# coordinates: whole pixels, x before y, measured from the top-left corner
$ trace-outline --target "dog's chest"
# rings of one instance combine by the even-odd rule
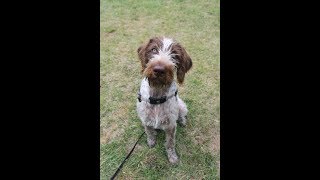
[[[167,99],[168,100],[163,103],[159,104],[149,104],[151,103],[145,101],[137,102],[137,108],[138,114],[143,124],[147,126],[150,126],[157,129],[162,129],[169,125],[171,125],[177,121],[179,113],[179,108],[177,98],[179,97],[175,96],[171,96],[171,98]],[[160,93],[156,91],[151,90],[147,80],[143,78],[140,89],[141,97],[143,99],[149,99],[149,97],[156,97],[158,98],[162,96],[168,96],[173,94],[174,95],[177,89],[175,83],[172,83],[169,89],[164,93]]]
[[[146,106],[145,110],[146,114],[145,123],[147,126],[151,126],[157,129],[161,129],[164,125],[165,126],[169,125],[175,122],[178,118],[178,105],[175,99],[176,98],[173,99],[168,101],[162,104],[157,105],[145,104]]]

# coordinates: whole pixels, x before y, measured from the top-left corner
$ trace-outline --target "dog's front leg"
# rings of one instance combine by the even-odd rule
[[[178,162],[178,157],[175,150],[175,138],[176,126],[172,126],[174,127],[170,127],[167,129],[165,129],[166,139],[166,145],[165,143],[168,158],[170,162],[174,164]]]
[[[147,135],[147,142],[149,147],[151,148],[155,146],[156,140],[156,130],[154,128],[147,126],[145,126],[145,131]]]

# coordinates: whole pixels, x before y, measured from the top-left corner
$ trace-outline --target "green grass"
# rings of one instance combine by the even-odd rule
[[[142,77],[140,73],[140,66],[136,51],[140,44],[152,37],[165,35],[176,39],[186,48],[193,61],[193,67],[186,77],[184,85],[179,87],[179,95],[186,103],[189,110],[187,127],[183,128],[178,126],[176,136],[176,149],[181,161],[179,165],[173,166],[168,162],[164,146],[165,139],[163,131],[158,134],[155,148],[148,148],[145,135],[139,142],[135,150],[118,175],[118,179],[219,179],[220,163],[220,52],[220,0],[202,0],[198,1],[186,0],[157,1],[143,0],[119,0],[115,1],[107,0],[101,0],[100,15],[100,82],[101,86],[100,103],[100,179],[108,179],[112,176],[139,136],[144,131],[136,112],[136,95]]]

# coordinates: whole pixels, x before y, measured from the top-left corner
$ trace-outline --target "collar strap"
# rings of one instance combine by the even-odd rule
[[[143,99],[140,92],[138,92],[138,98],[139,102],[143,101],[147,102],[151,104],[161,104],[165,102],[169,99],[173,97],[173,96],[177,96],[178,90],[176,90],[174,94],[172,94],[169,96],[163,96],[159,98],[149,97],[149,99]]]

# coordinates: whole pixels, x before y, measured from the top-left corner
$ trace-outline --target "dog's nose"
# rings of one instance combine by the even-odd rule
[[[153,69],[154,72],[157,73],[163,74],[165,69],[164,68],[163,66],[155,66]]]

